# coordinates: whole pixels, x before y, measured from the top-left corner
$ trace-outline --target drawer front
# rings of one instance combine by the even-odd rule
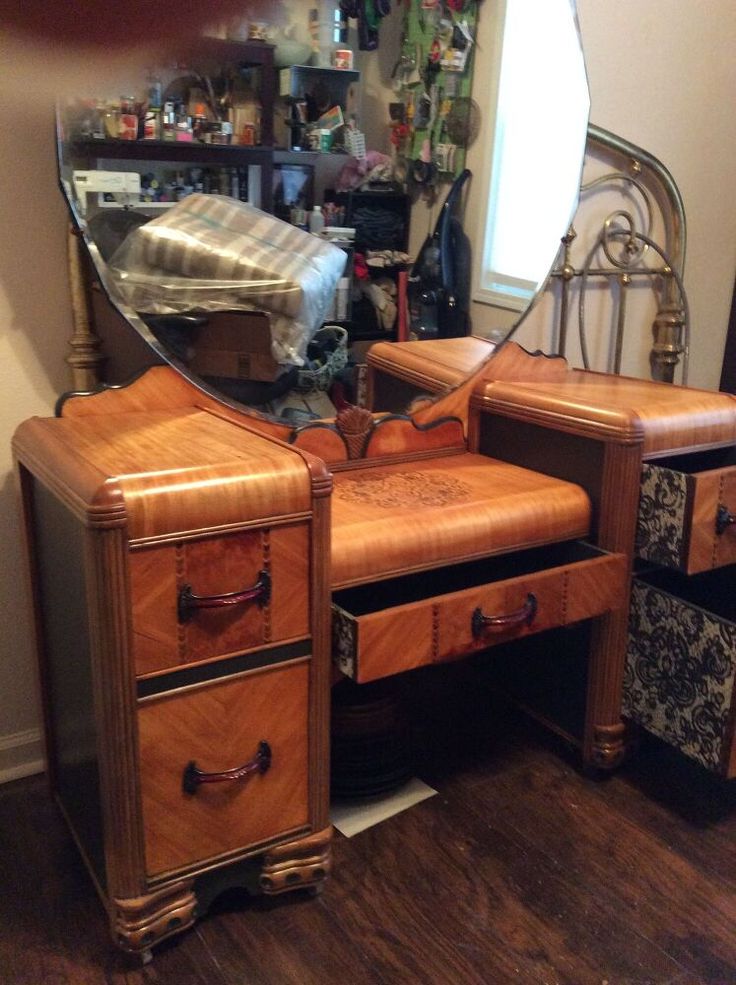
[[[309,661],[269,669],[146,700],[138,706],[140,773],[147,874],[153,876],[257,845],[289,831],[304,829],[308,823],[308,698]],[[198,782],[199,773],[216,774],[241,767],[252,763],[254,771],[240,778]],[[261,745],[265,742],[270,752],[270,767],[260,772],[268,757]]]
[[[736,671],[736,624],[728,618],[641,578],[633,580],[626,671],[624,681],[623,714],[709,769],[728,777],[736,776],[736,757],[733,746],[733,690]],[[715,599],[718,590],[707,588],[700,594]],[[688,586],[672,584],[673,591],[688,590]],[[694,580],[699,581],[708,575],[700,575]]]
[[[690,473],[646,463],[643,468],[636,546],[637,555],[646,560],[692,574],[736,563],[736,468],[732,466],[695,473]]]
[[[602,614],[620,606],[625,596],[627,566],[625,556],[616,554],[597,556],[577,563],[547,569],[355,617],[338,606],[333,606],[333,651],[342,671],[360,682],[366,682],[424,665],[458,658],[493,645]]]
[[[133,637],[136,674],[141,675],[289,639],[301,638],[309,634],[309,529],[306,523],[136,549],[130,555]],[[179,599],[187,585],[196,597],[210,597],[230,593],[242,593],[262,580],[265,571],[271,593],[214,608],[192,608],[180,613]]]

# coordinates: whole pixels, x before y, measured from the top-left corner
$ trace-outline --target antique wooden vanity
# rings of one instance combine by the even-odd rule
[[[364,682],[476,653],[548,629],[592,619],[582,757],[587,766],[613,768],[625,753],[620,694],[625,665],[629,591],[642,462],[736,443],[736,400],[729,396],[573,370],[562,359],[531,355],[508,342],[483,363],[467,382],[409,417],[350,408],[334,421],[294,427],[237,411],[165,367],[153,367],[130,386],[65,400],[60,417],[21,424],[14,440],[28,537],[53,787],[109,911],[114,935],[124,949],[139,952],[186,927],[224,884],[245,884],[266,893],[320,887],[329,871],[329,698],[335,670]]]
[[[736,562],[736,507],[732,459],[736,436],[736,400],[730,396],[569,368],[565,360],[474,337],[373,346],[368,356],[368,407],[346,407],[335,418],[296,425],[249,410],[209,387],[163,345],[137,306],[112,298],[118,323],[109,337],[102,331],[110,306],[102,288],[84,298],[83,262],[105,289],[109,270],[71,194],[73,169],[60,142],[61,175],[75,227],[71,264],[77,330],[72,341],[76,392],[61,400],[56,418],[25,421],[14,437],[34,610],[51,785],[109,914],[113,936],[124,950],[148,956],[153,945],[191,926],[219,892],[232,885],[267,894],[321,889],[330,870],[330,703],[332,685],[349,677],[359,686],[415,670],[465,658],[491,663],[497,644],[517,646],[523,674],[525,646],[538,634],[580,626],[585,697],[579,733],[571,735],[588,770],[614,769],[626,754],[625,713],[729,776],[736,771],[731,707],[735,660],[703,660],[696,690],[707,699],[717,691],[717,716],[693,701],[680,713],[651,711],[666,665],[628,640],[634,559],[691,573]],[[649,638],[657,634],[658,575],[638,570],[634,588]],[[675,337],[680,312],[669,291],[659,323]],[[628,258],[638,254],[631,228],[611,232]],[[588,102],[578,101],[577,142],[584,145]],[[575,165],[562,199],[576,199],[581,176]],[[675,362],[682,349],[666,337],[659,354]],[[564,3],[564,17],[579,49],[573,6]],[[574,271],[567,252],[559,277],[566,285]],[[105,384],[98,387],[102,347],[109,360]],[[539,193],[560,200],[560,189],[547,189],[545,169]],[[705,716],[707,741],[692,740]],[[680,229],[675,213],[668,248]]]

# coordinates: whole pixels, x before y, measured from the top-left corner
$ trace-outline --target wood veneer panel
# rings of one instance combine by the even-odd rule
[[[686,570],[689,574],[736,563],[736,526],[727,526],[719,536],[715,522],[720,505],[732,513],[736,512],[736,466],[698,474],[692,477],[693,492],[689,550],[686,562]]]
[[[325,483],[315,491],[311,531],[309,592],[312,645],[309,692],[309,778],[310,814],[314,830],[320,831],[329,825],[330,781],[330,698],[333,668],[331,656],[331,631],[332,621],[329,574],[331,533],[330,493],[332,485]]]
[[[367,471],[339,472],[334,477],[332,540],[332,588],[521,548],[586,536],[591,521],[589,499],[579,487],[499,461],[472,454],[460,454],[414,462],[389,465]]]
[[[150,368],[137,379],[128,385],[107,387],[94,394],[68,394],[62,402],[63,417],[81,417],[178,408],[189,406],[217,406],[219,402],[194,386],[170,366],[156,366]]]
[[[410,420],[389,417],[378,422],[369,439],[366,451],[366,458],[378,458],[394,455],[410,455],[418,452],[435,454],[447,449],[463,450],[465,446],[463,427],[460,420],[437,421],[431,427],[419,428]]]
[[[306,827],[309,822],[308,739],[309,661],[300,664],[269,669],[142,701],[138,712],[141,782],[147,873],[154,874],[180,868],[272,839],[286,832]],[[266,773],[253,775],[249,780],[202,784],[194,795],[182,791],[182,774],[190,760],[207,773],[235,768],[253,759],[261,740],[267,741],[272,751],[272,765]]]
[[[640,442],[645,456],[736,441],[736,396],[648,381],[569,369],[564,379],[538,382],[508,382],[496,380],[479,386],[472,398],[472,406],[511,417],[605,440]]]
[[[405,412],[416,398],[451,390],[465,383],[494,352],[494,344],[484,339],[469,337],[422,342],[392,343],[378,342],[367,352],[367,407],[381,411]],[[461,414],[464,422],[466,418],[467,405]]]
[[[451,660],[539,632],[597,616],[621,606],[627,592],[628,563],[625,555],[602,555],[585,544],[567,543],[554,548],[540,548],[525,555],[477,561],[468,565],[426,572],[422,575],[337,593],[332,597],[335,611],[335,652],[343,672],[362,683],[430,664]],[[487,618],[530,614],[531,618],[517,618],[511,625],[486,627],[480,632],[474,631],[475,610]],[[528,611],[531,595],[533,611]]]
[[[368,365],[374,373],[379,371],[426,388],[436,392],[461,383],[494,353],[495,347],[494,343],[480,337],[469,336],[461,338],[413,342],[392,343],[378,342],[369,349],[366,358]]]
[[[26,422],[16,434],[16,445],[23,454],[28,446],[34,471],[40,458],[39,472],[51,472],[54,485],[63,484],[65,498],[90,512],[115,508],[127,515],[129,539],[162,537],[173,533],[243,524],[276,516],[306,514],[311,508],[311,475],[300,454],[274,441],[240,428],[213,414],[190,408],[180,411],[160,411]],[[53,480],[57,462],[61,480]]]
[[[130,554],[134,656],[137,674],[144,674],[229,653],[235,653],[282,640],[303,637],[309,634],[309,530],[306,523],[263,530],[256,529],[224,536],[137,549]],[[255,584],[263,570],[271,577],[271,600],[263,606],[254,601],[226,608],[196,610],[185,623],[178,620],[177,601],[181,589],[188,584],[196,595],[203,596],[240,591]]]

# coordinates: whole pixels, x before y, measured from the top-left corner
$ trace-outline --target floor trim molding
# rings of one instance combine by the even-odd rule
[[[45,764],[42,735],[41,731],[36,728],[14,733],[0,737],[0,784],[45,771]]]

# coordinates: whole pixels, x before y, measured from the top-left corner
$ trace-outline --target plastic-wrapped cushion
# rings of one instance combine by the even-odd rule
[[[346,254],[337,247],[249,205],[222,196],[193,194],[160,216],[131,233],[109,261],[112,284],[127,304],[139,312],[156,314],[224,310],[261,310],[271,315],[273,357],[280,363],[302,364],[308,342],[322,322],[346,262]]]

